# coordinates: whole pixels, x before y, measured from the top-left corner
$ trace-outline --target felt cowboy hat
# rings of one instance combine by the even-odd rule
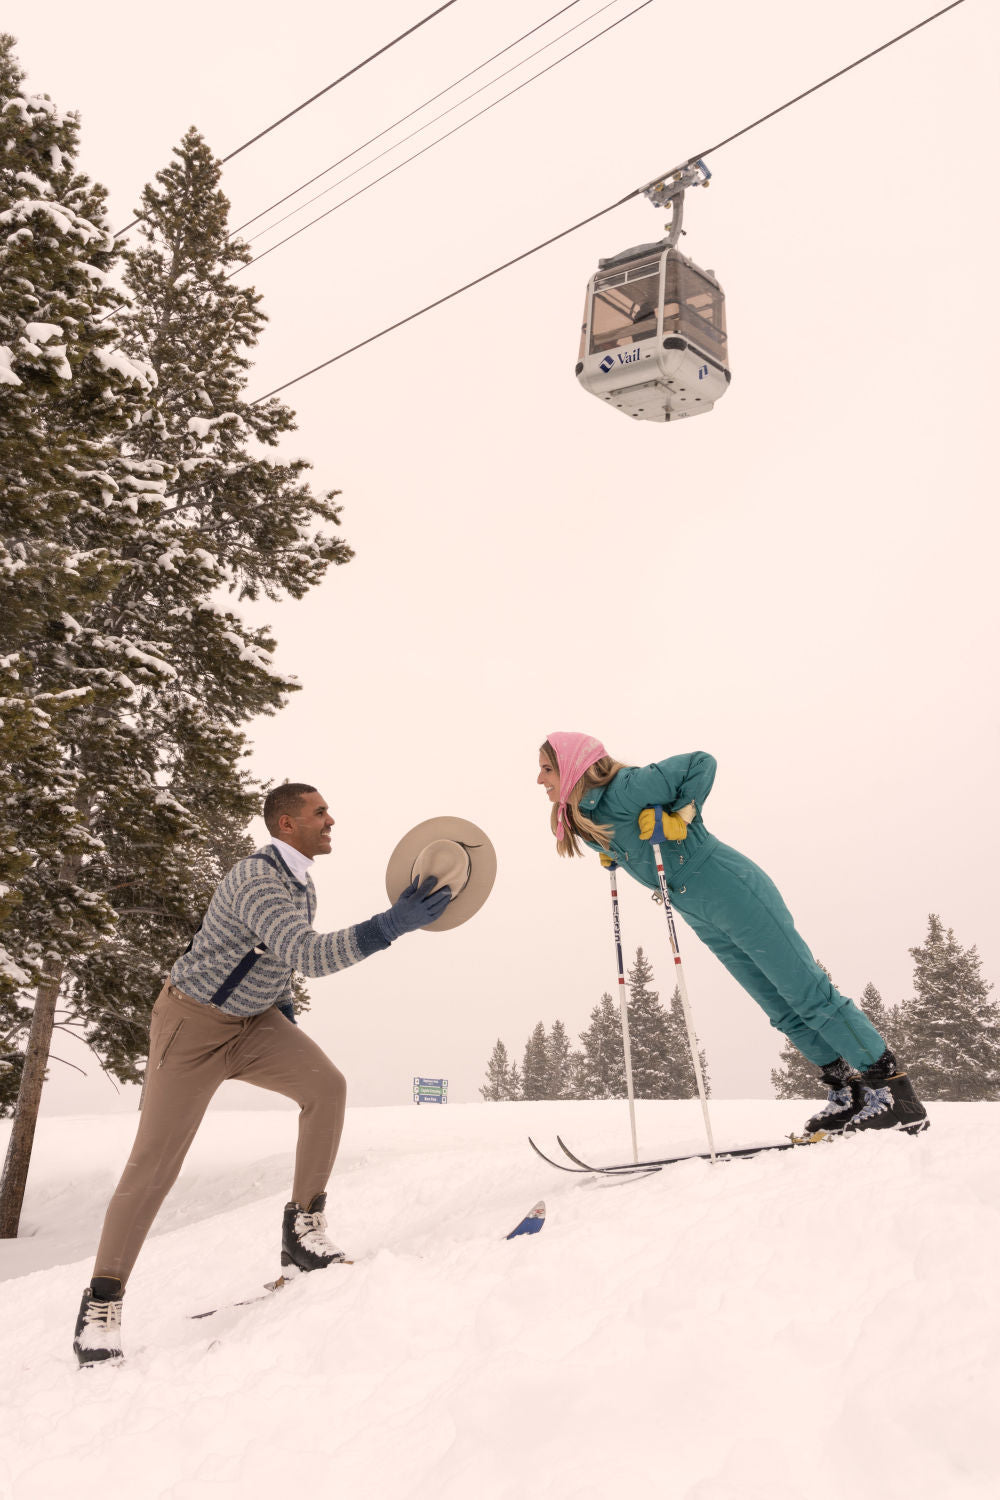
[[[415,826],[400,840],[389,859],[386,874],[386,890],[393,904],[411,882],[433,875],[439,885],[449,885],[453,897],[439,918],[422,931],[444,931],[464,923],[484,904],[493,886],[496,874],[496,853],[488,837],[477,825],[459,817],[440,817],[427,820]]]

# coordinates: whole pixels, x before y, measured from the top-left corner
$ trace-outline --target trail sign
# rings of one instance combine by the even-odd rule
[[[447,1102],[447,1092],[448,1080],[443,1078],[435,1078],[413,1077],[413,1098],[415,1103],[437,1103],[442,1104]]]

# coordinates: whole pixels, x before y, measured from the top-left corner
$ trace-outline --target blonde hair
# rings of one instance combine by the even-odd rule
[[[556,849],[559,857],[580,857],[584,852],[580,845],[579,839],[591,840],[607,850],[614,830],[612,825],[595,823],[579,811],[579,803],[582,797],[594,788],[607,785],[626,765],[606,754],[586,770],[567,796],[563,815],[564,835],[556,840]],[[547,757],[554,768],[559,768],[559,761],[550,742],[546,741],[540,748],[540,753]],[[556,835],[559,809],[557,804],[552,807],[550,822],[552,833]],[[560,781],[560,801],[564,795]]]

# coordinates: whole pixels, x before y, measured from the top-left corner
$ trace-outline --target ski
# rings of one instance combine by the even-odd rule
[[[273,1281],[264,1284],[264,1291],[252,1297],[225,1304],[199,1313],[188,1315],[193,1320],[208,1318],[220,1312],[250,1305],[267,1299],[280,1289],[289,1284],[290,1279],[282,1274]]]
[[[195,1314],[188,1315],[191,1320],[206,1319],[221,1312],[244,1307],[266,1300],[296,1278],[281,1274],[273,1281],[264,1284],[264,1290],[254,1296],[218,1306]],[[544,1201],[538,1201],[504,1238],[508,1240],[527,1234],[538,1234],[545,1223],[546,1211]],[[351,1265],[354,1261],[344,1260],[338,1264]]]
[[[686,1160],[712,1160],[711,1152],[689,1153],[667,1158],[635,1163],[627,1163],[598,1166],[585,1162],[571,1151],[558,1135],[557,1142],[567,1156],[580,1167],[590,1171],[596,1171],[615,1174],[657,1169]],[[807,1145],[811,1142],[787,1139],[779,1142],[765,1143],[755,1146],[715,1151],[715,1160],[750,1159],[764,1152],[795,1149],[798,1145]]]
[[[560,1170],[578,1173],[595,1173],[610,1176],[622,1176],[651,1173],[670,1165],[689,1160],[711,1160],[711,1152],[684,1153],[671,1157],[637,1162],[597,1165],[587,1162],[571,1150],[558,1135],[557,1141],[561,1149],[573,1165],[568,1166],[547,1156],[529,1136],[529,1143],[539,1156],[550,1165]],[[810,1145],[818,1142],[788,1140],[777,1142],[763,1143],[755,1146],[717,1150],[715,1154],[716,1160],[747,1160],[767,1152],[790,1150],[802,1145]]]
[[[555,1160],[545,1154],[529,1135],[528,1143],[538,1156],[549,1165],[561,1171],[577,1174],[592,1170],[581,1166],[571,1166]]]

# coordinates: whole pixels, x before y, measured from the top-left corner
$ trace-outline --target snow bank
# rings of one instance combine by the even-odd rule
[[[291,1487],[379,1500],[608,1500],[813,1500],[858,1484],[899,1500],[987,1500],[1000,1486],[992,1425],[1000,1328],[996,1251],[1000,1226],[1000,1108],[993,1105],[935,1105],[931,1132],[917,1140],[887,1134],[713,1167],[694,1161],[646,1178],[618,1181],[555,1172],[530,1153],[526,1135],[551,1148],[557,1130],[585,1154],[621,1160],[629,1151],[624,1105],[559,1103],[352,1110],[331,1188],[330,1231],[357,1263],[304,1278],[261,1304],[196,1322],[185,1315],[249,1294],[277,1270],[278,1235],[296,1128],[296,1112],[211,1113],[136,1269],[126,1300],[122,1368],[77,1372],[70,1348],[72,1325],[108,1193],[131,1146],[132,1118],[42,1119],[20,1241],[0,1243],[3,1406],[8,1434],[0,1451],[0,1493],[22,1500],[164,1497],[174,1500],[271,1500]],[[719,1145],[777,1138],[802,1122],[801,1104],[719,1101],[712,1108]],[[641,1149],[702,1149],[698,1103],[639,1104]],[[503,1234],[541,1196],[549,1208],[544,1233],[507,1243]]]

